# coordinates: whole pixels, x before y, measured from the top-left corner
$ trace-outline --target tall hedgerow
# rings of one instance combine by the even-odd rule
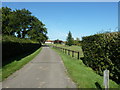
[[[110,70],[110,78],[111,78],[118,83],[120,83],[120,32],[114,32],[110,33],[96,34],[94,35],[81,38],[83,39],[82,42],[82,48],[84,53],[84,57],[83,62],[88,66],[93,68],[98,74],[103,75],[103,71],[106,69]]]

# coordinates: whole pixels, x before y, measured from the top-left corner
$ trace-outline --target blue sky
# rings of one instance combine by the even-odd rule
[[[3,2],[118,2],[120,0],[0,0]]]
[[[115,29],[118,25],[118,3],[116,2],[13,2],[10,3],[4,2],[3,1],[2,6],[6,7],[5,6],[9,7],[13,9],[20,9],[25,8],[32,12],[32,15],[36,16],[40,20],[45,24],[48,29],[48,33],[49,39],[53,40],[58,39],[62,40],[66,40],[66,37],[69,31],[71,31],[74,38],[78,37],[79,38],[83,37],[81,36],[86,36],[95,34],[96,33],[104,30],[105,31],[110,29],[114,31]]]

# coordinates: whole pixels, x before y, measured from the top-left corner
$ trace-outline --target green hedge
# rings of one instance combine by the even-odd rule
[[[18,38],[14,36],[6,35],[2,35],[2,42],[9,42],[22,43],[38,43],[38,42],[31,40],[30,40],[26,38],[22,39],[23,38]],[[1,40],[1,39],[0,38],[0,40]]]
[[[20,39],[15,37],[9,36],[3,36],[2,41],[2,66],[3,66],[13,61],[14,60],[20,60],[20,58],[22,58],[32,53],[39,48],[40,48],[40,45],[37,43],[32,43],[34,42],[26,39]]]
[[[92,68],[94,69],[92,70],[95,70],[98,74],[103,75],[103,71],[106,69],[110,70],[110,78],[114,80],[115,81],[120,84],[120,32],[115,32],[111,33],[97,34],[91,36],[83,37],[82,40],[82,47],[84,55],[84,57],[83,62],[88,66]]]

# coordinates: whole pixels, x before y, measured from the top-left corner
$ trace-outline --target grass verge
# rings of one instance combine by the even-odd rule
[[[67,49],[80,52],[79,54],[79,58],[80,58],[84,57],[83,50],[82,52],[82,47],[80,46],[73,45],[71,46],[59,44],[45,44],[47,45],[59,47],[66,49]],[[78,58],[78,53],[74,53],[74,57],[77,58]],[[72,56],[72,52],[70,52],[70,56]],[[68,53],[68,52],[69,51],[65,52]]]
[[[56,49],[54,49],[61,57],[67,70],[68,74],[69,77],[76,83],[78,88],[96,88],[100,89],[104,88],[103,83],[103,77],[95,73],[91,68],[84,65],[82,61],[83,60],[79,60],[71,57],[67,55]],[[110,80],[109,84],[110,88],[119,88],[119,85],[114,82],[115,81]]]
[[[6,80],[4,79],[6,78],[12,74],[16,71],[20,69],[21,68],[30,61],[36,56],[38,55],[41,50],[41,48],[40,48],[33,53],[25,57],[20,60],[15,60],[11,63],[6,65],[3,67],[2,66],[2,71],[0,68],[0,77],[3,77],[1,78],[3,79],[0,78],[1,80],[0,81]],[[2,74],[1,75],[1,73],[2,73]]]

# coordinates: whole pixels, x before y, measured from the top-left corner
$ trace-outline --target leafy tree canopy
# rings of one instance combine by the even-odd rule
[[[31,39],[39,41],[40,43],[44,43],[48,38],[46,34],[47,34],[47,28],[45,27],[45,23],[44,25],[37,17],[30,15],[32,14],[29,10],[23,9],[19,10],[21,9],[12,10],[11,8],[6,7],[2,7],[2,32],[4,36],[4,34],[6,35],[10,35],[17,36],[19,38],[25,38],[27,37]]]

